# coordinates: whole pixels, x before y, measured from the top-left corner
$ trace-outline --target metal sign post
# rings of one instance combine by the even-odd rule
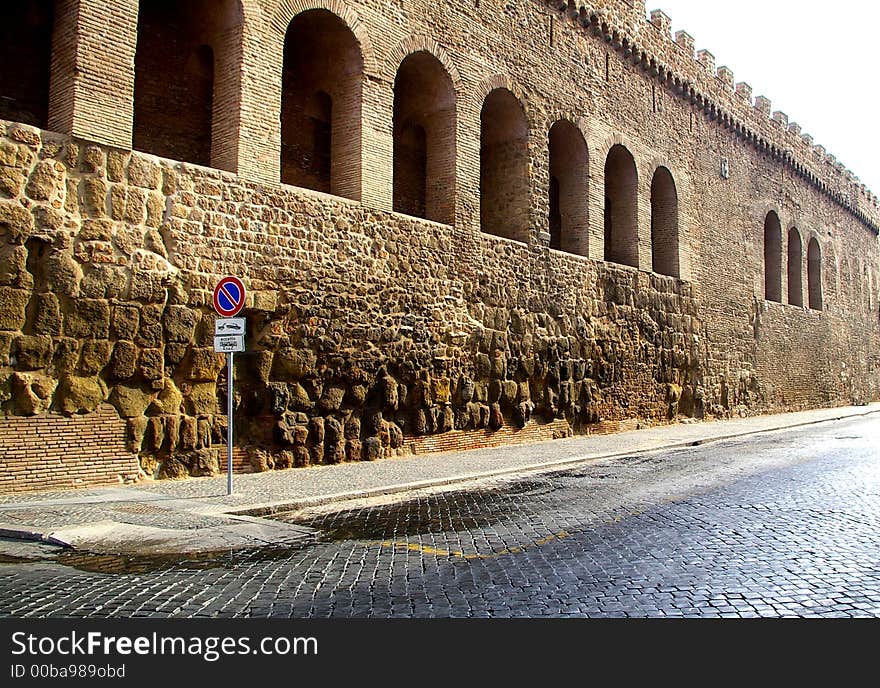
[[[232,495],[233,491],[233,430],[234,426],[233,419],[233,400],[234,372],[233,361],[234,353],[231,351],[227,353],[227,418],[227,496]]]
[[[221,317],[215,321],[215,329],[214,348],[215,352],[227,354],[227,495],[233,495],[233,450],[234,428],[233,414],[234,380],[234,352],[245,352],[244,338],[247,319],[234,317],[243,309],[245,298],[245,288],[240,279],[230,276],[222,279],[215,288],[213,301],[215,310]]]

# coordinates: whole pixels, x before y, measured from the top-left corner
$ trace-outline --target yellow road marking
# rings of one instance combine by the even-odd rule
[[[466,560],[472,560],[476,559],[483,560],[495,558],[506,555],[520,553],[528,548],[541,546],[571,536],[565,530],[534,541],[526,545],[501,549],[487,554],[466,554],[460,551],[440,549],[415,543],[392,541],[383,541],[379,543],[381,547],[386,547],[401,550],[416,551],[427,554],[453,558],[462,558]]]

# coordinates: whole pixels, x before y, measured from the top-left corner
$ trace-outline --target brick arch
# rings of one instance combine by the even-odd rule
[[[529,117],[529,109],[525,100],[523,91],[519,85],[506,75],[498,73],[485,78],[478,83],[474,91],[475,102],[479,111],[482,106],[487,96],[493,91],[499,88],[505,89],[511,92],[519,101],[524,113]]]
[[[394,48],[389,59],[384,65],[385,76],[389,82],[393,83],[400,65],[409,55],[419,52],[425,52],[435,57],[446,71],[455,89],[457,97],[461,90],[462,84],[460,74],[448,52],[436,41],[425,35],[413,35],[401,41]]]
[[[240,114],[237,105],[240,92],[243,49],[242,37],[245,8],[241,0],[226,0],[222,2],[158,3],[139,0],[137,37],[134,67],[134,102],[132,146],[139,150],[164,157],[229,170],[237,169],[236,149]]]
[[[644,166],[639,168],[640,178],[647,183],[649,191],[651,182],[657,170],[662,167],[667,169],[672,176],[675,183],[678,200],[679,211],[681,216],[687,205],[690,194],[690,180],[683,168],[679,167],[676,163],[662,155],[655,155],[645,161]]]
[[[366,67],[362,43],[354,29],[359,25],[324,6],[314,7],[313,1],[284,2],[285,12],[272,20],[276,30],[284,26],[283,39],[278,41],[280,51],[280,174],[281,182],[357,200],[361,199],[362,181],[362,109]],[[285,26],[283,21],[291,11],[299,9]]]
[[[642,166],[635,152],[636,147],[632,139],[624,134],[618,132],[614,132],[600,139],[596,140],[594,146],[590,151],[594,160],[604,162],[612,148],[616,145],[620,145],[626,148],[634,158],[637,170],[640,176],[642,175]]]
[[[681,194],[682,181],[684,178],[683,172],[670,160],[662,156],[654,156],[645,160],[643,165],[640,169],[640,174],[644,180],[650,181],[659,168],[665,168],[670,172],[674,179],[680,196]]]
[[[562,120],[568,121],[578,129],[583,137],[588,149],[589,154],[592,155],[593,151],[589,144],[593,135],[593,131],[590,126],[587,118],[571,110],[556,109],[549,112],[543,119],[541,123],[545,132],[549,132],[554,124]]]
[[[337,16],[349,29],[354,35],[360,47],[364,63],[364,74],[379,74],[377,62],[369,33],[355,10],[341,0],[281,0],[278,6],[269,21],[269,25],[283,45],[289,25],[297,15],[310,10],[321,9],[326,10]]]

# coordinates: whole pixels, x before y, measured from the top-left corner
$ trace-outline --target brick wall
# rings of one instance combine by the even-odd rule
[[[54,414],[31,417],[6,418],[3,422],[3,431],[0,435],[0,493],[102,485],[137,480],[139,469],[137,455],[129,452],[125,442],[125,423],[111,406],[105,405],[87,416],[66,417]]]

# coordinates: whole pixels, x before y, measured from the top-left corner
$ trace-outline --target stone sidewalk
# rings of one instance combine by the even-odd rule
[[[150,482],[129,486],[0,496],[0,537],[35,540],[101,553],[132,554],[202,553],[276,545],[294,545],[314,540],[314,531],[293,524],[259,517],[267,514],[353,499],[480,480],[493,477],[561,469],[592,461],[682,447],[880,412],[880,402],[866,406],[835,408],[731,420],[670,425],[608,435],[591,435],[534,444],[448,453],[234,476],[234,495],[226,495],[226,477]]]

